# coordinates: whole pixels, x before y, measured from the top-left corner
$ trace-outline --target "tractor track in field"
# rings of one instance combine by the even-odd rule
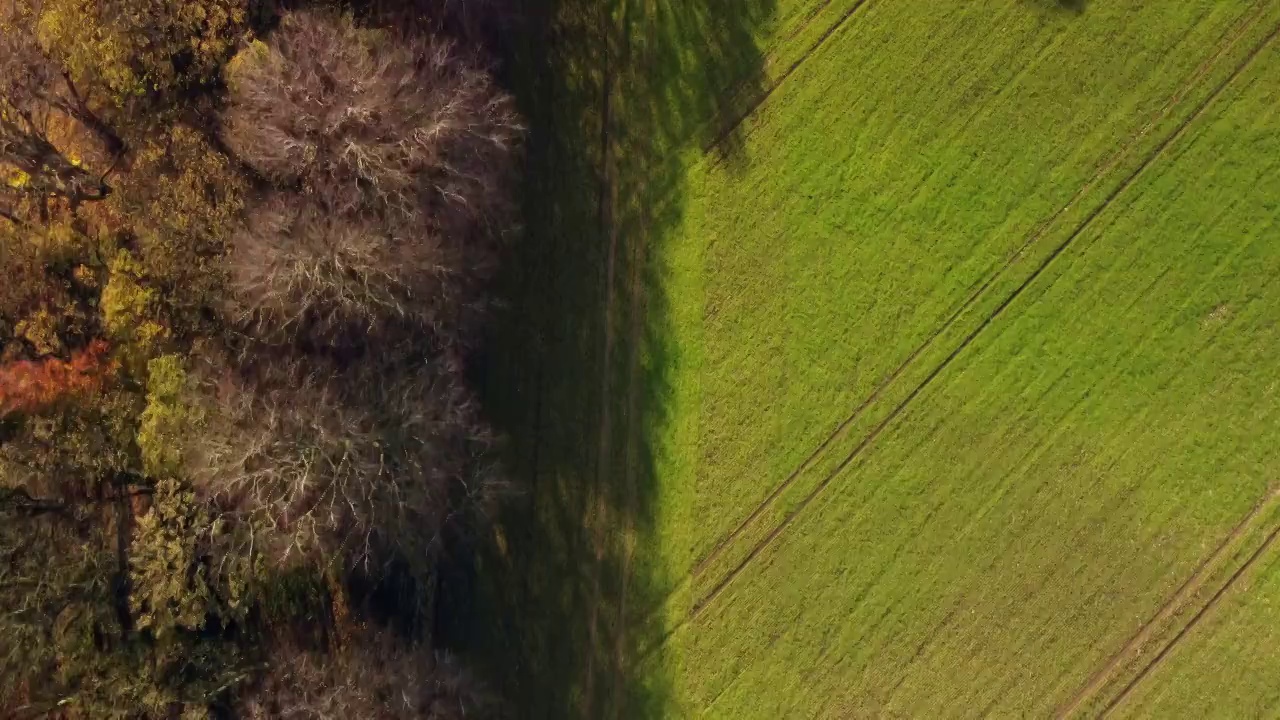
[[[783,48],[800,35],[830,6],[833,0],[822,0],[812,6],[803,18],[780,42],[779,47],[764,55],[761,67],[765,70],[775,63]],[[728,97],[731,104],[743,92],[741,86],[747,79],[739,78],[718,89],[719,94]],[[704,142],[703,147],[704,154],[715,147],[718,142],[723,142],[724,138],[717,134],[716,139]],[[713,128],[719,118],[723,113],[717,112],[715,116],[709,119],[706,125]],[[730,124],[720,128],[727,134],[731,134],[735,128]]]
[[[634,515],[638,494],[637,463],[640,451],[640,393],[641,353],[647,306],[644,278],[648,244],[648,229],[645,216],[640,214],[638,227],[627,243],[631,256],[626,297],[629,323],[626,349],[628,353],[625,422],[627,423],[622,487],[624,512],[617,584],[619,591],[614,646],[613,718],[624,717],[628,659],[627,607],[635,545],[636,525]],[[622,21],[625,59],[632,61],[630,3]],[[611,232],[618,232],[615,222]]]
[[[784,40],[785,43],[793,40],[806,30],[816,17],[817,17],[831,5],[832,0],[822,0],[820,2],[811,7],[806,17],[793,29],[789,32]],[[767,55],[765,59],[769,59]]]
[[[1190,620],[1122,690],[1103,709],[1099,717],[1107,717],[1128,698],[1131,693],[1144,679],[1161,666],[1176,647],[1199,623],[1202,619],[1218,605],[1222,599],[1235,585],[1275,543],[1280,536],[1280,524],[1268,534],[1266,539],[1228,579]]]
[[[1211,552],[1206,555],[1187,578],[1149,620],[1137,629],[1124,646],[1107,660],[1068,701],[1054,712],[1054,720],[1063,720],[1073,715],[1115,679],[1120,672],[1130,664],[1162,626],[1188,607],[1223,562],[1229,560],[1238,543],[1248,535],[1254,521],[1280,499],[1280,488],[1268,492],[1236,525]],[[1280,531],[1279,527],[1268,533],[1268,537],[1250,557],[1206,603],[1192,620],[1135,678],[1117,698],[1128,693],[1141,677],[1146,674],[1186,632],[1225,592],[1274,540]]]
[[[696,579],[704,574],[708,567],[788,489],[837,441],[842,438],[854,423],[890,389],[941,336],[950,331],[964,314],[985,297],[992,286],[999,280],[1034,246],[1039,243],[1059,219],[1113,171],[1116,167],[1157,124],[1167,118],[1171,110],[1212,68],[1220,58],[1255,24],[1266,4],[1259,2],[1258,11],[1240,22],[1224,43],[1200,65],[1188,80],[1171,96],[1156,114],[1119,150],[1112,154],[1065,205],[1037,226],[1028,237],[995,272],[991,274],[901,363],[847,416],[837,426],[758,506],[727,535],[719,541],[705,557],[698,562],[685,580]],[[1201,106],[1169,137],[1173,140],[1202,110]],[[1105,200],[1098,212],[1120,193],[1115,192]],[[1230,76],[1224,86],[1236,75],[1238,71]],[[1133,177],[1146,167],[1141,165]],[[1153,157],[1163,150],[1160,145]],[[1210,96],[1216,97],[1221,88]]]
[[[1162,141],[1149,154],[1125,179],[1104,198],[1022,283],[1007,297],[937,366],[811,491],[798,504],[781,522],[753,547],[746,557],[697,602],[682,621],[665,633],[659,645],[689,622],[696,620],[755,559],[784,532],[802,512],[908,408],[950,365],[959,356],[1061,256],[1141,175],[1159,159],[1253,62],[1280,32],[1278,26],[1263,39],[1225,79]],[[1237,30],[1192,77],[1166,106],[1166,110],[1191,89],[1221,55],[1252,26],[1259,15],[1255,15]],[[1133,140],[1140,139],[1160,118],[1149,123]],[[775,499],[780,492],[775,491],[770,497]],[[759,517],[761,508],[752,514]]]
[[[597,668],[596,650],[600,645],[600,611],[604,593],[600,571],[606,552],[606,525],[603,489],[611,443],[612,411],[609,401],[609,384],[611,361],[615,340],[612,319],[616,291],[615,265],[618,235],[613,218],[616,190],[613,177],[613,159],[611,134],[613,85],[615,80],[615,69],[611,51],[611,31],[608,4],[599,5],[600,19],[600,36],[603,47],[602,57],[600,135],[599,141],[600,163],[600,182],[598,202],[598,216],[602,235],[608,237],[608,248],[603,269],[605,296],[602,310],[603,332],[603,352],[601,364],[599,417],[600,422],[595,473],[595,487],[589,502],[594,505],[594,513],[588,507],[584,520],[588,525],[597,569],[592,574],[591,602],[588,609],[587,626],[590,645],[587,651],[583,698],[583,717],[593,717]]]
[[[839,18],[768,87],[738,113],[709,141],[702,148],[704,154],[709,154],[735,133],[743,123],[761,107],[772,95],[779,88],[811,57],[861,9],[872,0],[858,0]],[[792,39],[800,33],[831,3],[827,0],[815,12],[790,35]]]
[[[833,0],[822,0],[812,6],[806,15],[779,43],[782,48],[787,43],[794,40],[807,29],[814,19],[830,6]],[[741,88],[737,88],[744,81],[740,78],[720,88],[719,93],[723,95],[732,95]],[[762,67],[767,68],[774,62],[780,53],[779,48],[763,55]],[[718,118],[714,117],[707,122],[712,126]]]
[[[646,234],[643,228],[636,235],[629,286],[630,312],[628,386],[626,390],[627,420],[628,424],[625,457],[624,485],[625,505],[631,509],[636,501],[637,492],[636,465],[640,451],[638,434],[643,431],[638,425],[640,413],[640,349],[643,338],[645,313],[647,305],[644,283],[644,265],[647,249]],[[615,660],[617,664],[614,717],[623,717],[622,702],[627,658],[627,603],[635,540],[635,524],[632,512],[626,512],[622,529],[624,545],[621,549],[619,587],[617,634],[615,641]]]

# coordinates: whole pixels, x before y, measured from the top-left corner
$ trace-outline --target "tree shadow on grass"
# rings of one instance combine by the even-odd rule
[[[740,98],[764,92],[764,59],[756,39],[773,15],[776,0],[532,0],[529,14],[507,48],[505,71],[529,126],[524,201],[526,231],[508,257],[499,290],[506,303],[490,339],[482,371],[487,411],[508,438],[507,464],[521,494],[502,510],[494,531],[457,550],[440,577],[438,637],[483,667],[519,717],[645,717],[663,715],[675,701],[659,655],[638,662],[659,633],[640,619],[668,589],[656,558],[655,437],[667,421],[671,371],[680,363],[663,288],[663,269],[653,260],[676,231],[683,217],[687,167],[711,145],[745,163],[745,150],[725,121]]]
[[[1029,4],[1040,10],[1047,10],[1059,13],[1069,13],[1077,15],[1081,15],[1087,10],[1088,0],[1024,0]]]

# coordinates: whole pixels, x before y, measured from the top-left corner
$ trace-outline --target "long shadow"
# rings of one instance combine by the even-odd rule
[[[441,573],[436,637],[473,660],[504,696],[514,717],[653,717],[669,713],[676,699],[660,658],[637,659],[659,630],[641,625],[642,611],[668,592],[656,540],[655,439],[667,422],[671,373],[679,363],[658,256],[682,221],[687,167],[723,129],[733,98],[763,91],[763,55],[756,41],[774,14],[775,0],[531,0],[528,14],[507,40],[504,71],[529,124],[524,199],[526,231],[507,259],[499,286],[504,302],[481,368],[487,412],[508,438],[506,462],[519,493],[500,513],[493,532],[473,539]],[[717,144],[738,163],[750,162],[741,143],[732,138]]]
[[[1088,0],[1024,0],[1032,9],[1044,12],[1067,13],[1078,15],[1083,14],[1088,8]]]

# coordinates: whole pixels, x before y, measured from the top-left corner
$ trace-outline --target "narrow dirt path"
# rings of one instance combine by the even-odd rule
[[[643,451],[641,393],[641,353],[645,324],[645,310],[644,263],[647,247],[645,229],[641,227],[635,240],[629,289],[632,315],[628,346],[630,351],[627,396],[627,442],[625,456],[626,466],[622,491],[626,507],[634,509],[639,491],[637,474]],[[635,522],[632,512],[626,512],[623,518],[619,587],[614,666],[616,670],[614,695],[615,705],[613,717],[618,718],[623,716],[626,683],[631,660],[629,656],[627,612],[633,559],[637,540]]]
[[[586,660],[583,699],[583,718],[596,718],[597,651],[602,645],[600,609],[604,599],[601,575],[607,553],[609,520],[604,495],[608,461],[611,456],[612,408],[609,399],[610,371],[615,343],[613,317],[616,304],[615,273],[618,237],[613,219],[616,190],[613,173],[612,115],[615,66],[611,55],[612,21],[610,15],[611,4],[602,2],[599,6],[602,78],[599,150],[601,163],[598,208],[601,236],[609,239],[604,269],[605,301],[602,308],[603,347],[599,383],[600,402],[599,413],[600,420],[594,484],[588,506],[594,508],[586,519],[592,540],[595,569],[591,572],[592,584],[587,621],[589,643]]]
[[[641,400],[641,359],[646,316],[646,303],[643,272],[648,243],[648,229],[643,222],[638,222],[625,241],[631,254],[626,296],[629,323],[625,346],[628,356],[626,396],[624,470],[620,478],[623,484],[621,495],[624,509],[621,528],[616,529],[621,540],[618,583],[619,592],[613,652],[613,718],[617,719],[625,716],[630,662],[628,640],[627,608],[636,536],[634,513],[639,492],[637,473],[642,451]],[[626,68],[635,69],[632,55],[633,9],[639,0],[624,0],[627,9],[621,20],[621,61]],[[647,1],[638,21],[652,29],[653,24],[643,22],[653,12],[652,3]]]

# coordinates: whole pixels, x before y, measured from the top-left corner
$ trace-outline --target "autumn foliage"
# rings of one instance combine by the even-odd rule
[[[0,367],[0,416],[18,412],[32,412],[55,403],[62,399],[89,395],[101,389],[117,370],[116,362],[108,357],[109,347],[105,341],[95,340],[87,347],[73,353],[70,360],[54,358],[15,361]]]
[[[439,645],[441,568],[508,493],[472,371],[496,271],[519,228],[515,195],[524,126],[471,28],[497,27],[496,0],[0,0],[0,718],[435,718],[483,717],[498,708]]]

